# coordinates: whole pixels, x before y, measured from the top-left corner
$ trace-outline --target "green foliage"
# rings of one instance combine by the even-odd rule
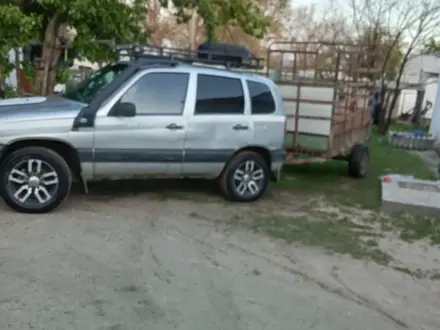
[[[36,78],[36,70],[34,65],[28,61],[23,61],[22,64],[22,69],[24,74],[27,78],[28,79],[31,86],[33,86],[35,82]]]
[[[148,34],[140,28],[145,21],[148,7],[145,0],[133,0],[128,4],[119,0],[7,0],[1,2],[0,9],[0,55],[4,55],[12,48],[23,46],[32,40],[43,42],[45,47],[53,47],[51,40],[58,38],[62,27],[67,26],[74,27],[78,35],[70,47],[69,54],[74,56],[87,58],[92,61],[111,61],[117,58],[111,50],[114,43],[146,42]],[[246,34],[260,38],[266,34],[269,22],[256,1],[234,0],[160,0],[162,6],[173,5],[176,10],[176,16],[182,22],[189,20],[188,10],[195,9],[204,21],[208,41],[215,41],[218,28],[226,25],[239,26]],[[8,63],[6,56],[0,56],[4,61],[0,60],[0,74],[10,70],[14,67]]]
[[[62,84],[66,84],[70,79],[70,72],[67,70],[60,70],[57,72],[56,81],[57,83]]]
[[[19,96],[16,89],[13,88],[9,86],[5,86],[5,94],[6,98],[15,98],[19,97]]]
[[[146,8],[142,0],[134,0],[130,6],[118,0],[10,0],[0,6],[0,63],[0,73],[12,70],[13,66],[9,64],[5,55],[11,48],[23,46],[33,39],[43,42],[47,26],[49,21],[56,18],[58,31],[62,25],[75,27],[77,34],[73,47],[75,52],[95,61],[108,60],[110,48],[106,45],[95,41],[102,39],[110,39],[117,43],[124,42],[145,41],[146,36],[141,32],[140,23],[145,19]]]
[[[192,16],[188,14],[188,10],[195,9],[205,23],[207,41],[216,41],[216,32],[218,28],[226,25],[239,26],[246,34],[261,38],[266,34],[269,22],[269,19],[264,17],[264,13],[261,10],[256,1],[230,0],[160,0],[162,6],[167,7],[171,4],[177,9],[176,16],[180,22],[187,22]]]
[[[145,20],[146,8],[141,0],[134,0],[131,5],[124,4],[122,1],[116,0],[35,0],[44,9],[43,13],[46,21],[52,15],[59,15],[62,24],[74,27],[77,32],[77,37],[74,42],[73,47],[74,52],[93,61],[103,61],[112,59],[110,52],[111,48],[108,44],[99,42],[99,40],[112,40],[113,42],[120,43],[138,41],[145,41],[146,36],[142,31],[140,27],[140,23]]]
[[[392,80],[396,79],[402,63],[404,55],[402,51],[401,45],[400,44],[392,48],[388,59],[384,68],[384,76],[386,80]],[[392,46],[386,45],[384,46],[389,48]]]
[[[431,38],[425,45],[424,47],[424,51],[427,53],[429,53],[440,52],[440,40],[436,40],[435,38]]]
[[[40,25],[40,21],[38,16],[34,14],[27,15],[23,13],[19,7],[11,4],[0,5],[0,46],[8,46],[11,48],[20,46],[28,42],[33,37],[35,29],[37,29]]]
[[[40,27],[41,20],[37,15],[33,14],[28,15],[24,14],[18,6],[13,5],[13,1],[3,1],[4,4],[0,4],[0,76],[5,76],[14,69],[14,64],[9,63],[8,54],[11,49],[25,45],[31,40],[34,35],[36,30]]]

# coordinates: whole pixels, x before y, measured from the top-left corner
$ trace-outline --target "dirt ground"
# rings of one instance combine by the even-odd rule
[[[380,237],[371,235],[376,247],[394,259],[380,265],[365,254],[357,259],[348,254],[335,253],[328,249],[339,245],[302,244],[300,239],[314,230],[312,225],[297,227],[297,239],[278,240],[266,234],[272,229],[260,224],[263,218],[276,224],[279,219],[308,217],[308,224],[321,215],[327,220],[348,218],[355,228],[370,223],[370,233],[377,229],[370,219],[375,215],[369,212],[334,208],[321,199],[304,200],[289,192],[274,191],[262,201],[252,204],[229,204],[207,190],[162,190],[157,193],[153,184],[146,183],[133,193],[133,187],[99,185],[87,196],[76,193],[56,212],[33,216],[14,213],[0,206],[0,329],[64,329],[150,330],[169,329],[189,330],[288,329],[356,330],[371,329],[440,329],[440,281],[436,280],[435,270],[440,268],[440,249],[423,241],[409,243],[399,239],[390,231]],[[319,236],[328,243],[334,233],[329,226],[328,236]]]

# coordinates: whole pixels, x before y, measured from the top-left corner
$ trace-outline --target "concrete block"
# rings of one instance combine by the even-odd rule
[[[440,181],[420,180],[410,176],[404,176],[397,174],[392,174],[381,177],[381,188],[382,194],[381,209],[386,212],[407,212],[415,215],[428,216],[440,216]]]

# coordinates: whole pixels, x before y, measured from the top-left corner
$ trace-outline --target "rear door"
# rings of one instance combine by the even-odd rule
[[[286,120],[285,115],[282,109],[277,109],[275,98],[275,90],[262,80],[250,78],[246,81],[251,105],[251,113],[253,124],[254,135],[253,142],[256,146],[262,146],[272,151],[276,151],[281,158],[284,153],[283,149],[285,136],[285,124]]]
[[[253,129],[250,117],[250,108],[244,84],[244,80],[232,74],[221,72],[211,72],[207,73],[198,73],[195,94],[192,101],[194,112],[188,116],[188,120],[185,142],[185,150],[183,160],[183,175],[217,176],[221,171],[226,163],[236,151],[250,144],[253,137]]]

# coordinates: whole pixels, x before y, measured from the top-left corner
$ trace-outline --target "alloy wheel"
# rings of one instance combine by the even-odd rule
[[[256,162],[252,160],[247,160],[238,166],[234,172],[233,177],[233,184],[236,191],[240,196],[246,197],[250,197],[258,195],[263,188],[265,177],[265,173],[263,168]]]
[[[42,205],[48,203],[55,195],[58,189],[59,182],[59,178],[57,173],[51,165],[44,161],[39,159],[26,159],[15,165],[9,173],[7,180],[7,189],[9,190],[10,196],[16,200],[20,204],[29,206],[36,205]]]

